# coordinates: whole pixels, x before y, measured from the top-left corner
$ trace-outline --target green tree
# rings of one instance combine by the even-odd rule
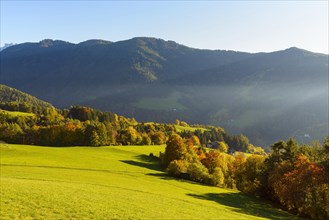
[[[187,173],[189,174],[191,180],[203,183],[207,183],[207,184],[211,183],[211,177],[208,172],[207,168],[201,163],[190,163],[187,169]]]
[[[143,132],[141,136],[142,138],[141,144],[144,145],[151,145],[152,141],[148,134],[144,132],[144,134]]]
[[[224,185],[225,177],[223,172],[221,168],[220,167],[216,167],[213,172],[211,176],[210,177],[211,181],[211,185],[218,186],[222,186]]]
[[[174,176],[179,176],[184,173],[187,173],[187,169],[189,164],[187,161],[183,160],[175,160],[171,161],[166,170],[168,173]]]
[[[18,124],[14,123],[5,123],[1,125],[0,126],[0,139],[9,143],[22,143],[22,138],[24,133],[20,126]]]
[[[247,152],[248,153],[262,155],[266,155],[265,151],[261,147],[257,147],[251,144],[248,144],[247,149],[246,153]]]
[[[97,130],[93,130],[91,134],[90,141],[91,146],[100,146],[101,144],[100,138],[97,132],[95,131]]]
[[[229,148],[227,144],[225,142],[221,141],[216,143],[218,143],[218,151],[222,152],[223,153],[227,153]]]
[[[254,194],[258,194],[261,188],[261,184],[262,172],[264,169],[265,164],[264,166],[265,157],[260,155],[251,155],[251,156],[247,158],[244,164],[241,165],[245,167],[244,168],[241,173],[243,184],[239,184],[240,188],[237,188],[240,190],[247,193]]]

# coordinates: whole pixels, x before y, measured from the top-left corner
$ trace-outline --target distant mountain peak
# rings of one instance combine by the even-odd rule
[[[40,43],[39,41],[40,47],[45,48],[56,46],[59,46],[73,44],[65,41],[57,40],[47,39],[43,39],[45,40],[41,40]]]
[[[289,48],[288,48],[284,51],[297,52],[311,52],[297,47],[291,47]]]
[[[302,50],[302,49],[294,46],[292,47],[285,49],[287,50]]]
[[[298,56],[296,55],[309,56],[329,56],[326,54],[314,52],[307,50],[296,47],[292,47],[288,48],[282,51],[289,55],[294,55]]]
[[[102,45],[111,44],[114,42],[100,39],[89,39],[91,40],[87,40],[79,43],[78,45],[87,46]]]

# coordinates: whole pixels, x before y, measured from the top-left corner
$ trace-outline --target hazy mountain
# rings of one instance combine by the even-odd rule
[[[37,82],[43,85],[61,87],[64,82],[59,82],[62,80],[69,80],[78,81],[78,88],[83,84],[93,84],[97,87],[100,82],[106,85],[121,83],[133,83],[160,82],[180,75],[184,75],[203,70],[204,69],[238,61],[251,56],[250,54],[227,51],[213,51],[192,49],[174,42],[151,38],[135,38],[130,40],[113,43],[107,41],[97,40],[91,40],[77,44],[73,44],[62,41],[44,40],[38,43],[27,43],[18,45],[2,52],[1,57],[3,64],[1,67],[3,73],[3,82],[12,85],[20,87],[29,87],[29,85],[23,85],[28,81],[25,77],[34,79],[33,83]],[[55,78],[56,84],[54,81],[48,82],[50,78]]]
[[[172,121],[178,118],[194,123],[206,123],[220,125],[232,132],[243,132],[250,136],[254,143],[267,144],[281,138],[294,136],[303,141],[315,138],[321,138],[328,133],[328,55],[314,53],[296,48],[291,48],[270,53],[248,53],[219,50],[204,50],[192,48],[170,41],[152,38],[134,38],[126,41],[113,42],[101,40],[90,40],[77,44],[62,41],[44,40],[38,43],[26,43],[13,46],[1,52],[1,83],[20,89],[50,102],[59,107],[67,107],[73,104],[83,104],[142,120],[153,121]]]
[[[187,78],[181,78],[179,82],[183,81],[189,84],[193,83],[210,85],[208,84],[247,83],[294,83],[307,82],[307,84],[312,83],[316,83],[327,82],[328,78],[328,55],[312,53],[311,52],[294,47],[285,50],[269,53],[263,53],[244,59],[240,61],[219,66],[220,67],[211,68],[192,74]]]

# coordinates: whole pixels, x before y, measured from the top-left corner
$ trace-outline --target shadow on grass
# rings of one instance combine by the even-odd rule
[[[131,165],[140,167],[145,168],[152,170],[159,171],[163,171],[163,169],[159,162],[159,160],[157,157],[144,155],[139,155],[135,157],[138,160],[119,160],[122,162]]]
[[[226,206],[232,207],[232,210],[236,212],[256,216],[271,219],[299,219],[299,218],[279,209],[274,207],[272,204],[265,200],[260,199],[241,193],[208,193],[203,195],[191,194],[186,195],[199,199],[213,201]]]
[[[171,176],[168,174],[164,172],[164,167],[160,164],[159,159],[159,158],[153,156],[149,156],[144,154],[145,155],[139,155],[134,157],[139,161],[133,160],[119,160],[122,162],[131,165],[149,169],[153,171],[159,171],[156,173],[145,173],[145,175],[157,177],[164,180],[169,180],[181,182],[185,182],[190,184],[203,185],[203,184],[189,180],[175,177]]]
[[[177,180],[176,178],[171,176],[166,173],[147,173],[149,174],[145,174],[149,176],[159,177],[160,179],[169,180]]]
[[[173,181],[182,182],[195,185],[199,185],[210,186],[208,185],[197,182],[189,180],[176,177],[175,177],[163,172],[164,173],[149,173],[145,175],[147,175],[157,177],[164,180],[168,180]]]
[[[146,154],[141,154],[143,155],[139,155],[135,156],[136,159],[143,162],[154,163],[158,164],[159,166],[160,162],[160,161],[158,157],[145,155]]]

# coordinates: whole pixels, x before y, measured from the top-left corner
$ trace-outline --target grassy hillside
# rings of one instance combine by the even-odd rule
[[[46,219],[92,218],[97,219],[109,218],[132,219],[146,218],[153,219],[293,219],[293,216],[274,208],[266,202],[253,198],[248,197],[236,191],[201,185],[168,177],[159,168],[157,164],[146,156],[151,152],[156,155],[164,150],[164,146],[140,146],[102,147],[98,148],[86,147],[75,147],[59,148],[17,145],[1,145],[1,215],[3,219],[27,218]]]
[[[20,116],[25,117],[32,117],[36,115],[32,113],[21,112],[17,111],[9,111],[0,109],[0,113],[4,113],[9,115],[11,117],[16,117]]]
[[[178,131],[176,132],[189,131],[193,132],[197,130],[201,130],[203,132],[208,130],[210,130],[202,127],[189,127],[178,125],[174,125],[176,130]]]

